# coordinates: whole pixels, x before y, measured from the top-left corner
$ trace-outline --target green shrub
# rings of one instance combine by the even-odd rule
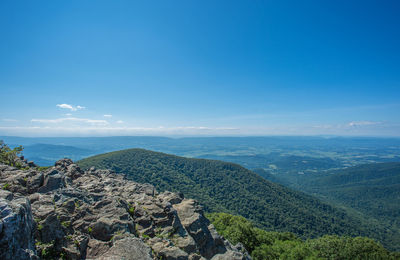
[[[8,165],[13,166],[20,168],[21,168],[21,164],[17,162],[17,158],[18,158],[23,149],[23,147],[21,146],[16,147],[12,149],[8,146],[1,140],[0,141],[0,162]]]

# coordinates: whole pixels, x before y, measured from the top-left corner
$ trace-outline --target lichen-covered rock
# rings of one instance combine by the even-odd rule
[[[10,193],[2,192],[0,198],[0,259],[38,259],[35,248],[33,232],[34,228],[34,223],[32,215],[30,201],[24,197],[14,199],[14,196],[10,196]]]
[[[201,208],[195,200],[190,199],[188,200],[184,200],[180,203],[173,206],[177,211],[180,219],[184,227],[188,232],[190,236],[194,239],[201,255],[208,259],[217,254],[222,254],[226,252],[230,249],[225,246],[224,241],[216,232],[214,228],[210,223],[204,216]]]
[[[152,185],[138,183],[124,179],[122,175],[118,175],[106,170],[97,170],[93,167],[84,172],[68,158],[56,162],[55,166],[43,171],[32,168],[21,170],[0,164],[0,185],[5,186],[9,191],[0,190],[0,197],[9,201],[16,197],[24,199],[23,203],[19,200],[19,205],[27,212],[33,211],[27,221],[18,223],[25,234],[19,245],[21,259],[35,258],[36,253],[40,258],[49,259],[181,259],[201,260],[208,259],[249,259],[248,255],[235,248],[215,231],[215,229],[204,216],[201,206],[194,200],[184,199],[183,195],[169,192],[158,193]],[[7,229],[3,219],[0,223],[0,235]],[[17,259],[11,254],[5,255],[1,259]]]
[[[65,186],[65,176],[62,176],[64,175],[57,173],[59,172],[55,170],[55,171],[48,173],[45,178],[43,184],[38,190],[39,193],[45,193],[57,189],[61,188]]]
[[[105,260],[111,260],[113,259],[118,260],[122,259],[129,260],[135,260],[139,259],[144,260],[152,260],[153,258],[151,248],[138,238],[131,237],[128,237],[115,241],[113,245],[106,253],[99,257],[94,259]]]

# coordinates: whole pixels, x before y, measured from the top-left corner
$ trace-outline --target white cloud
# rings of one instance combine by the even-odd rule
[[[108,121],[104,120],[99,120],[82,118],[68,117],[66,118],[48,119],[32,119],[31,122],[43,123],[58,124],[60,123],[71,122],[86,123],[94,125],[107,125],[109,124]]]
[[[400,137],[400,123],[394,122],[362,121],[351,121],[333,124],[307,125],[282,125],[272,124],[268,126],[253,126],[249,125],[238,128],[227,126],[190,126],[130,126],[121,120],[113,120],[109,122],[101,119],[93,119],[74,117],[63,117],[65,118],[43,119],[32,119],[30,125],[16,127],[4,126],[0,126],[0,135],[39,136],[125,136],[133,135],[166,136],[256,136],[279,135],[330,135],[353,136],[396,136]]]
[[[48,123],[47,125],[42,126],[0,127],[0,134],[8,134],[13,133],[14,135],[27,136],[114,136],[119,135],[123,136],[136,135],[143,135],[158,136],[162,135],[169,136],[195,136],[199,135],[210,136],[219,136],[236,134],[239,129],[233,128],[228,128],[220,127],[216,128],[210,127],[181,126],[169,127],[128,127],[104,125],[68,126],[54,124],[54,123],[65,122],[67,120],[57,119],[50,120],[48,119],[34,119],[33,122]]]
[[[75,106],[68,104],[57,104],[56,106],[63,109],[68,109],[72,111],[75,111],[85,109],[85,107],[81,106],[77,105],[79,106]]]
[[[350,130],[356,128],[367,128],[375,126],[380,126],[385,124],[383,122],[371,121],[350,121],[352,122],[338,124],[334,124],[316,125],[312,126],[312,128],[321,129],[328,129],[326,130],[333,129]]]
[[[111,114],[105,114],[102,116],[109,118],[113,117],[112,116]]]
[[[381,122],[367,121],[351,121],[353,122],[349,122],[347,125],[351,127],[355,127],[366,126],[376,125],[381,124]]]
[[[14,119],[4,118],[6,119],[2,119],[2,121],[9,122],[18,122],[18,120]]]
[[[71,105],[65,104],[57,104],[56,106],[60,108],[73,110],[74,109]]]
[[[400,124],[396,123],[383,123],[375,126],[363,127],[352,127],[348,126],[349,123],[338,125],[323,125],[315,127],[309,126],[293,126],[287,125],[263,127],[253,127],[249,126],[240,128],[228,127],[187,126],[157,127],[126,127],[123,125],[112,125],[109,123],[105,124],[104,120],[80,119],[36,119],[32,122],[41,123],[44,125],[39,125],[12,127],[0,126],[0,135],[33,136],[130,136],[140,135],[159,136],[244,136],[293,135],[297,136],[304,135],[322,135],[361,136],[395,136],[400,137]]]

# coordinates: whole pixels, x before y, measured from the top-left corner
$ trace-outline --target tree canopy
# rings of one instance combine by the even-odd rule
[[[225,213],[212,213],[207,216],[214,225],[219,233],[229,240],[232,244],[242,243],[254,260],[277,259],[333,259],[337,260],[358,259],[398,259],[399,253],[390,252],[377,242],[367,237],[355,237],[331,235],[325,235],[321,237],[304,241],[294,234],[289,232],[269,232],[255,227],[253,223],[240,216],[236,216]]]

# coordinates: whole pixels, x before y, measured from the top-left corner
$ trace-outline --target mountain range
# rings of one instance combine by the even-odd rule
[[[396,245],[383,226],[378,225],[362,215],[350,214],[346,211],[302,192],[292,190],[278,184],[273,183],[261,177],[255,173],[236,164],[213,160],[187,158],[156,152],[140,149],[131,149],[98,155],[84,159],[78,162],[79,166],[85,169],[94,166],[103,169],[111,169],[134,181],[150,183],[161,191],[168,190],[182,193],[186,196],[194,198],[204,205],[207,212],[226,212],[241,215],[252,221],[260,227],[266,230],[287,231],[292,232],[304,238],[312,238],[326,234],[349,235],[353,236],[362,235],[374,238],[380,241],[387,247],[391,249],[396,248]]]

